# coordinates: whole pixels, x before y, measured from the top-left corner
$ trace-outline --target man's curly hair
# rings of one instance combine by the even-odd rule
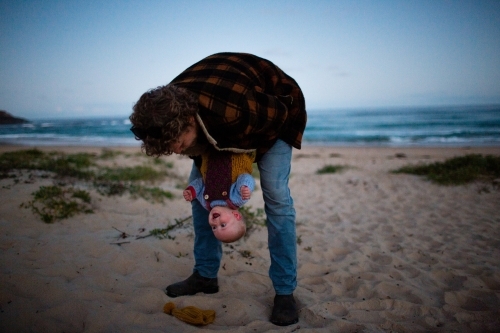
[[[174,152],[169,148],[189,126],[191,118],[195,116],[198,111],[198,101],[195,95],[183,88],[172,85],[164,85],[148,91],[142,95],[133,108],[133,112],[129,118],[133,126],[144,134],[141,138],[142,142],[141,149],[149,156],[171,155]]]

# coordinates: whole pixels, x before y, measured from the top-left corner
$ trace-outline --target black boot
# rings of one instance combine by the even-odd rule
[[[185,280],[169,285],[166,289],[165,293],[170,297],[175,297],[187,295],[193,295],[199,292],[210,294],[216,293],[219,291],[218,282],[218,278],[208,278],[202,277],[196,270],[192,275]]]
[[[286,326],[294,324],[298,322],[298,312],[296,303],[292,293],[289,295],[276,295],[274,299],[274,305],[270,321],[274,324],[280,326]]]

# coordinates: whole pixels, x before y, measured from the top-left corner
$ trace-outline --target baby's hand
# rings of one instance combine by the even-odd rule
[[[251,191],[249,187],[245,186],[241,186],[240,191],[241,195],[243,200],[249,200],[251,196]]]
[[[183,191],[183,195],[185,199],[185,200],[191,202],[193,199],[191,192],[192,191],[186,190]]]

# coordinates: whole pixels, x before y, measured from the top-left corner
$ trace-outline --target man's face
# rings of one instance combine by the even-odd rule
[[[189,156],[199,156],[206,152],[209,148],[209,144],[203,132],[201,131],[197,121],[193,118],[191,118],[191,124],[185,132],[180,135],[178,139],[170,146],[172,152],[178,154]]]
[[[170,149],[176,154],[185,154],[184,152],[195,146],[196,146],[197,130],[194,124],[190,126],[189,126],[185,132],[184,132],[171,144]]]

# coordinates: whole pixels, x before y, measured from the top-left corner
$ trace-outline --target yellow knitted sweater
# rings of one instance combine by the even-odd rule
[[[252,165],[256,156],[256,152],[250,153],[231,153],[231,182],[233,183],[237,180],[238,176],[244,173],[252,174],[253,167]],[[203,180],[206,180],[207,171],[210,160],[210,154],[203,154],[202,157],[202,163],[200,168],[200,172],[202,175]]]

